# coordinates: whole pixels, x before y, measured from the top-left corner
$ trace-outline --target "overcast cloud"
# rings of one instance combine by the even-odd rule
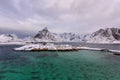
[[[55,32],[69,32],[86,33],[94,31],[100,28],[115,27],[116,27],[120,28],[120,0],[0,0],[0,29],[7,29],[19,31],[27,31],[36,32],[40,30],[45,27],[47,27],[51,30]]]

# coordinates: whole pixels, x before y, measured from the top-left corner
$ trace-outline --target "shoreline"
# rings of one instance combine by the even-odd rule
[[[9,44],[13,45],[11,44],[15,45],[13,44],[17,45],[17,44],[21,45],[25,44],[23,45],[27,44],[29,44],[36,43],[34,44],[43,43],[53,43],[58,44],[56,43],[67,44],[73,43],[84,44],[92,44],[105,45],[113,45],[111,44],[115,45],[113,44],[118,45],[120,45],[120,43],[95,43],[83,42],[0,42],[0,45],[9,45]]]
[[[120,54],[120,50],[116,50],[104,48],[96,48],[90,47],[86,47],[86,45],[85,46],[81,46],[79,47],[81,51],[82,50],[87,50],[98,51],[111,52],[114,54],[115,53],[116,54]],[[9,45],[18,45],[22,46],[28,44],[24,42],[10,42],[8,43],[0,43],[0,46]],[[108,43],[104,44],[100,43],[83,43],[84,44],[94,44],[92,45],[96,44],[100,45],[98,44],[103,45],[117,45],[115,44],[119,45],[120,45],[120,44],[114,43]],[[65,44],[70,43],[68,44],[73,43],[77,43],[79,42],[50,42],[49,43],[53,43],[57,44],[58,43]],[[40,43],[48,43],[48,42],[37,42]],[[80,44],[80,42],[78,43]],[[32,44],[31,43],[31,45],[32,45]],[[48,49],[48,51],[49,51],[49,50]],[[59,50],[58,49],[58,51],[59,51]],[[82,43],[81,43],[81,44],[82,44]]]
[[[87,50],[98,51],[109,52],[113,52],[111,53],[118,55],[116,54],[120,55],[120,50],[113,50],[102,48],[97,48],[85,47],[81,47],[82,50]]]

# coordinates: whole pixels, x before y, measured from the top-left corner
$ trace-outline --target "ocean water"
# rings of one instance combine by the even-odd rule
[[[112,53],[96,51],[90,51],[84,50],[68,52],[51,52],[47,51],[39,52],[27,52],[21,51],[23,52],[17,51],[13,51],[12,49],[19,46],[13,46],[11,45],[7,46],[3,45],[5,46],[0,46],[0,80],[120,80],[120,56],[118,56],[112,55]]]

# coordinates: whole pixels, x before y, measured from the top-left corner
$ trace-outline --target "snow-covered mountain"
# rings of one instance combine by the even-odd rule
[[[58,35],[60,36],[59,37],[65,41],[69,41],[78,42],[82,41],[80,35],[73,33],[62,33]]]
[[[44,28],[44,29],[38,32],[34,37],[34,38],[31,39],[31,41],[37,41],[52,42],[50,41],[55,42],[53,41],[60,42],[79,42],[94,43],[116,43],[120,42],[120,29],[116,28],[111,28],[101,29],[97,31],[92,33],[93,34],[87,34],[83,35],[72,33],[55,33],[51,32],[46,28]]]
[[[86,42],[93,43],[110,43],[119,42],[120,40],[120,29],[116,28],[108,28],[104,29],[101,29],[91,34],[86,36],[85,38]]]
[[[20,42],[18,43],[23,43],[23,44],[27,42],[79,42],[94,43],[120,43],[120,29],[116,28],[111,28],[101,29],[97,31],[92,33],[92,34],[81,35],[73,33],[55,33],[51,32],[46,28],[43,29],[37,33],[34,37],[30,37],[32,36],[23,39],[19,39],[15,34],[1,34],[0,37],[0,44],[3,43],[12,43],[16,42],[16,43]]]
[[[17,42],[22,42],[22,40],[18,38],[15,34],[1,34],[0,37],[0,43],[4,43]]]
[[[78,42],[82,41],[80,37],[81,36],[74,33],[63,33],[57,34],[59,33],[54,33],[50,32],[47,28],[44,28],[44,29],[40,31],[36,34],[34,38],[37,40],[35,41],[54,41],[61,42],[65,41],[66,43],[66,41],[71,42],[71,41]]]
[[[48,27],[45,27],[45,28],[37,33],[34,37],[36,40],[44,41],[48,40],[46,41],[56,41],[55,34],[51,32],[46,28]]]

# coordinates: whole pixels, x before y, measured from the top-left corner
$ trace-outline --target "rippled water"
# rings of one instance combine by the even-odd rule
[[[0,46],[0,80],[120,80],[120,58],[119,56],[115,56],[110,53],[105,52],[93,51],[88,51],[84,50],[69,52],[50,52],[46,51],[42,52],[24,52],[14,51],[11,49],[18,46]]]

